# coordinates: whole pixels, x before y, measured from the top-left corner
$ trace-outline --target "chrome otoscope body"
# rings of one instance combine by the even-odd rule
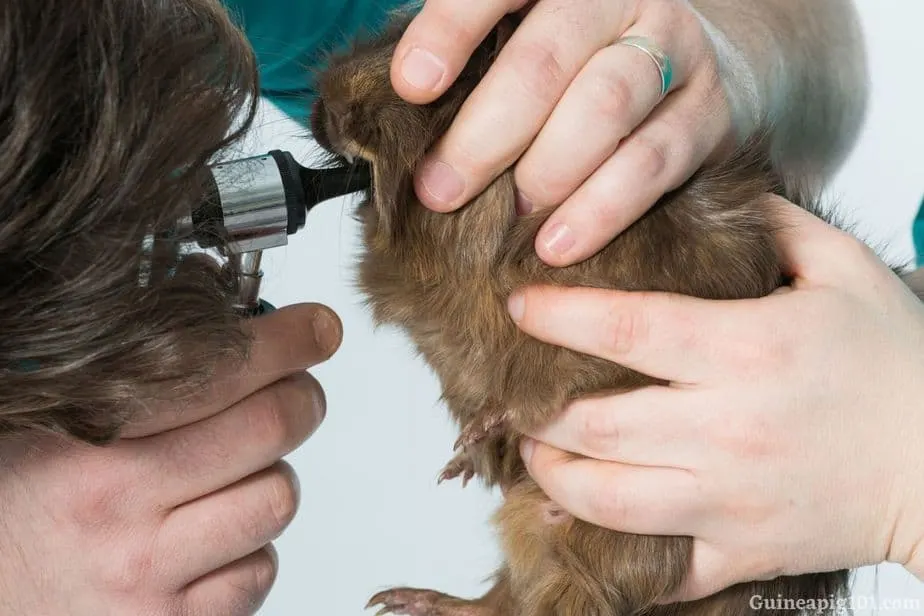
[[[179,223],[179,231],[193,236],[201,248],[210,248],[215,242],[216,232],[225,238],[228,253],[225,267],[230,268],[238,283],[237,309],[246,315],[257,315],[272,307],[260,298],[260,289],[263,276],[261,265],[263,250],[286,245],[290,236],[304,227],[308,211],[318,203],[368,188],[371,183],[368,167],[313,169],[301,166],[288,152],[274,150],[264,154],[217,164],[211,167],[211,179],[207,198],[187,217]]]

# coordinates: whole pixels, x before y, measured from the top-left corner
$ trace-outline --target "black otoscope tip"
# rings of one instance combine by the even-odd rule
[[[338,167],[315,169],[302,167],[300,175],[306,194],[309,210],[315,205],[324,201],[369,189],[372,181],[371,169],[368,163],[362,161],[348,167]]]
[[[268,153],[276,162],[284,189],[288,214],[288,234],[294,233],[305,224],[307,212],[319,203],[370,188],[372,181],[371,168],[367,162],[361,161],[354,165],[317,169],[305,167],[298,163],[290,153],[278,150],[274,150]]]

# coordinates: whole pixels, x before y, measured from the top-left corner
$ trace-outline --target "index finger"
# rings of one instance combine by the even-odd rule
[[[342,324],[334,311],[320,304],[303,304],[285,307],[247,322],[244,326],[252,331],[252,342],[249,357],[243,362],[230,363],[220,366],[207,388],[200,395],[171,404],[153,404],[148,412],[126,425],[121,436],[125,438],[138,438],[189,425],[215,415],[259,390],[283,378],[301,372],[330,358],[340,345],[342,338]]]
[[[742,311],[744,300],[722,302],[666,293],[648,292],[630,292],[593,288],[532,287],[515,292],[509,300],[509,312],[520,329],[539,340],[611,361],[652,377],[675,383],[701,383],[718,374],[724,374],[736,355],[728,349],[754,343],[754,332],[761,329],[754,312]]]
[[[392,84],[397,94],[409,102],[416,104],[430,103],[444,93],[449,86],[459,75],[473,52],[505,14],[517,11],[527,4],[528,0],[470,0],[466,2],[455,0],[427,0],[419,13],[410,23],[396,48],[391,69]]]
[[[545,0],[536,5],[502,46],[494,63],[470,94],[445,133],[431,149],[415,177],[416,193],[423,205],[438,212],[454,211],[469,201],[519,158],[534,140],[573,81],[593,55],[612,41],[614,37],[634,16],[634,3],[623,0],[608,4],[606,10],[600,10],[601,2],[573,2],[569,0]]]

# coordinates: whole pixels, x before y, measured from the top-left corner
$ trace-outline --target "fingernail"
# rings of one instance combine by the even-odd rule
[[[521,192],[517,190],[516,199],[516,210],[519,215],[524,215],[528,214],[532,211],[534,206],[530,200]]]
[[[339,347],[342,337],[342,329],[339,320],[331,314],[328,310],[320,309],[316,313],[312,322],[314,340],[320,350],[326,354],[331,354]]]
[[[293,471],[291,474],[293,491],[295,496],[295,501],[300,503],[301,497],[301,487],[299,478],[297,472]]]
[[[424,189],[432,196],[434,200],[444,205],[449,205],[461,196],[464,186],[461,177],[452,167],[442,162],[426,164],[421,175],[421,183]]]
[[[402,76],[406,82],[418,89],[429,91],[435,89],[442,79],[445,72],[445,66],[439,58],[427,50],[413,47],[405,57],[402,64]]]
[[[561,255],[571,248],[575,243],[573,235],[570,229],[564,224],[558,223],[553,226],[544,233],[543,243],[548,251]]]
[[[521,457],[526,465],[528,466],[530,462],[535,446],[533,439],[529,438],[523,438],[520,445],[520,453]]]
[[[525,300],[521,294],[517,293],[512,295],[508,300],[508,311],[514,322],[519,322],[523,315],[525,310]]]

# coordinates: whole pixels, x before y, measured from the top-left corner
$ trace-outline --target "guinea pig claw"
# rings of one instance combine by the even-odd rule
[[[376,616],[382,616],[388,613],[410,616],[474,616],[476,611],[472,611],[471,602],[435,591],[411,588],[395,588],[378,593],[372,597],[366,607],[367,609],[380,604],[384,606],[377,612]]]
[[[454,479],[462,475],[462,488],[466,487],[468,482],[475,476],[474,465],[469,455],[463,451],[456,455],[443,469],[437,482],[438,485],[445,481]]]
[[[469,422],[463,429],[454,446],[454,452],[461,447],[469,447],[491,436],[499,436],[503,434],[504,430],[504,425],[508,420],[510,414],[508,410],[501,412],[493,412],[486,415],[480,423],[476,421]]]

